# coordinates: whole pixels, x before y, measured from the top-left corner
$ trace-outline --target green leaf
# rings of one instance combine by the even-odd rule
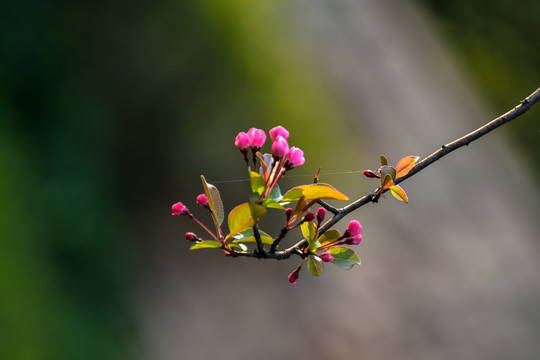
[[[390,174],[385,174],[387,175],[383,177],[381,181],[381,189],[385,189],[389,188],[394,185],[392,178]]]
[[[406,194],[404,190],[399,186],[398,185],[394,185],[390,187],[390,190],[393,196],[397,199],[404,202],[408,203],[408,199]]]
[[[213,185],[207,183],[203,175],[201,175],[201,178],[204,190],[209,203],[210,208],[212,211],[212,216],[217,230],[222,223],[224,219],[224,214],[223,205],[221,199],[220,194],[217,188]]]
[[[393,181],[394,180],[396,176],[396,169],[390,166],[382,166],[380,173],[381,178],[384,178],[388,173],[391,177]]]
[[[220,242],[212,240],[204,240],[206,241],[195,242],[190,248],[191,250],[207,248],[221,248],[222,244]]]
[[[397,173],[395,177],[401,177],[406,175],[414,166],[416,162],[419,158],[418,156],[409,156],[402,158],[397,164],[395,169]]]
[[[304,185],[295,187],[288,191],[283,197],[281,201],[286,202],[297,201],[303,196],[305,196],[305,200],[309,201],[317,199],[327,199],[346,200],[349,198],[328,184],[319,183],[317,184]]]
[[[360,260],[354,251],[346,247],[335,246],[329,249],[329,250],[334,258],[333,263],[343,269],[347,270],[352,268],[356,264],[360,265]]]
[[[266,213],[266,208],[260,205],[252,203],[244,203],[234,208],[229,214],[228,220],[230,235],[228,236],[233,236],[238,233],[252,226],[263,218]]]
[[[252,192],[257,194],[260,195],[265,191],[265,182],[262,176],[259,174],[255,172],[251,171],[249,174],[250,176],[250,181]]]
[[[315,233],[316,229],[314,223],[311,221],[306,221],[301,224],[301,230],[304,237],[304,238],[308,239],[313,240],[315,236]]]
[[[329,230],[320,236],[318,240],[322,246],[323,245],[324,245],[332,242],[338,239],[341,235],[338,230]]]
[[[227,245],[231,247],[232,248],[239,248],[244,251],[246,251],[248,250],[247,246],[241,243],[238,243],[232,242]]]
[[[388,165],[388,162],[385,156],[381,154],[380,157],[381,166],[385,166]]]
[[[278,209],[285,210],[284,206],[274,200],[270,198],[266,198],[268,199],[263,200],[262,205],[263,206],[267,208],[274,208]]]
[[[314,276],[318,277],[319,276],[323,273],[324,267],[324,262],[317,256],[309,256],[308,265],[308,269],[310,273]]]
[[[252,227],[247,229],[234,235],[234,239],[232,243],[247,243],[256,242]],[[272,237],[266,233],[260,230],[259,231],[261,238],[261,240],[263,244],[271,245],[274,241]]]
[[[278,184],[276,184],[272,189],[268,195],[268,199],[269,198],[277,202],[281,201],[281,200],[283,197],[280,191],[280,188]]]

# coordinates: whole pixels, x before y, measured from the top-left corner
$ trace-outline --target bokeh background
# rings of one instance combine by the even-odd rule
[[[309,182],[320,165],[322,179],[355,198],[371,190],[376,184],[357,173],[332,174],[377,167],[378,154],[386,153],[392,162],[408,154],[424,156],[516,105],[540,84],[540,2],[404,0],[185,1],[4,1],[0,11],[0,358],[5,359],[319,359],[457,359],[537,359],[540,355],[540,293],[539,204],[540,113],[538,108],[475,143],[452,154],[403,184],[412,202],[406,205],[390,199],[361,209],[353,215],[364,224],[364,242],[357,248],[364,265],[348,272],[329,266],[318,280],[303,272],[297,286],[289,285],[285,277],[296,267],[296,260],[283,262],[225,258],[213,251],[190,252],[182,235],[195,227],[187,219],[170,217],[170,205],[180,200],[194,208],[195,196],[201,192],[200,173],[219,186],[227,210],[248,197],[246,182],[221,182],[245,178],[243,161],[233,142],[238,131],[282,125],[291,131],[290,143],[305,150],[307,163],[282,183],[283,188]],[[278,231],[277,216],[263,224],[269,234]]]

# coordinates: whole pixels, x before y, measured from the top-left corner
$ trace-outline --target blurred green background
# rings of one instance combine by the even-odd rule
[[[131,300],[144,273],[144,253],[153,246],[146,235],[169,219],[170,203],[194,197],[200,191],[198,175],[203,172],[209,180],[226,180],[242,177],[243,166],[238,151],[231,145],[236,133],[254,126],[267,129],[278,124],[286,125],[305,151],[332,170],[331,153],[361,147],[359,139],[347,138],[347,117],[295,37],[285,25],[273,2],[181,1],[144,2],[122,1],[42,1],[21,0],[4,2],[0,16],[0,359],[124,359],[145,358]],[[540,36],[540,2],[519,2],[469,0],[450,2],[423,0],[426,11],[432,15],[436,31],[442,33],[493,109],[494,116],[512,106],[538,86],[540,77],[540,51],[533,44]],[[530,122],[537,112],[519,120],[510,135],[538,170],[540,155],[537,127],[531,132]],[[323,149],[317,144],[333,134],[339,134],[344,144],[341,148]]]

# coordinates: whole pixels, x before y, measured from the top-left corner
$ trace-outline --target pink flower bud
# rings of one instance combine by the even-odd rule
[[[180,215],[186,215],[191,216],[191,214],[187,208],[188,207],[184,206],[181,202],[179,202],[172,205],[172,214],[173,216]]]
[[[358,234],[354,236],[346,239],[345,242],[345,244],[352,245],[358,245],[361,243],[362,239],[363,238],[361,234]]]
[[[286,139],[289,137],[289,133],[286,129],[281,126],[276,126],[269,131],[270,136],[272,141],[274,141],[277,136],[280,136]]]
[[[246,151],[250,144],[250,140],[248,136],[245,132],[241,132],[236,136],[235,141],[235,145],[242,151]]]
[[[281,159],[282,158],[289,152],[289,146],[285,138],[281,137],[282,136],[277,136],[274,140],[273,144],[272,145],[272,152],[274,156]]]
[[[366,177],[373,178],[380,178],[380,175],[379,175],[375,173],[371,170],[364,170],[364,174]]]
[[[201,194],[197,196],[196,202],[199,206],[208,208],[209,206],[208,199],[205,194]]]
[[[361,233],[362,228],[361,224],[356,220],[352,220],[349,224],[347,229],[346,232],[349,235],[346,237],[353,237]]]
[[[298,166],[303,165],[305,162],[304,154],[302,150],[293,146],[288,152],[286,163],[285,165],[286,169],[291,169]]]
[[[185,235],[186,240],[191,241],[198,241],[199,239],[196,234],[195,234],[191,232],[187,232]]]
[[[252,148],[256,151],[260,150],[266,140],[266,135],[264,131],[259,129],[253,128],[252,128],[248,131],[247,135],[249,139],[249,142]]]
[[[317,211],[317,220],[320,224],[325,217],[326,215],[326,210],[323,208],[319,208]]]
[[[319,256],[323,262],[330,262],[334,260],[334,257],[332,256],[330,251],[327,251],[323,253],[319,255]]]
[[[288,277],[288,281],[292,284],[296,284],[299,277],[300,268],[298,268],[292,272]]]
[[[290,218],[292,215],[294,210],[291,208],[287,208],[285,211],[285,212],[287,219],[291,219]]]
[[[308,212],[305,217],[305,220],[308,221],[313,221],[315,219],[315,215],[312,211],[308,211]]]

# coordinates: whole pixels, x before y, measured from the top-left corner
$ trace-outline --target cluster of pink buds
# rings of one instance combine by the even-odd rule
[[[252,128],[247,132],[240,132],[235,139],[235,144],[244,156],[244,159],[249,170],[251,170],[250,163],[248,157],[248,150],[251,149],[252,157],[253,170],[257,170],[257,160],[261,165],[260,169],[266,184],[266,193],[260,196],[267,195],[285,172],[299,166],[304,164],[305,160],[303,151],[295,146],[289,147],[288,141],[289,133],[283,126],[277,126],[268,131],[272,142],[271,148],[272,154],[263,155],[259,153],[266,140],[266,135],[264,131],[260,129]]]

